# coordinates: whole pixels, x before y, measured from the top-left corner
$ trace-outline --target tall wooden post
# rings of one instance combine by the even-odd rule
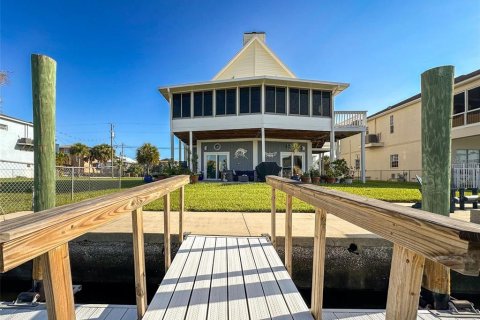
[[[31,59],[32,85],[33,113],[34,131],[34,211],[36,212],[55,207],[55,118],[56,88],[56,62],[52,59],[46,56],[32,54]],[[33,260],[33,279],[39,281],[43,279],[42,269],[40,264],[41,257]]]
[[[451,119],[453,104],[454,72],[454,66],[443,66],[428,70],[422,74],[421,79],[422,106],[421,113],[422,135],[422,167],[423,171],[422,198],[422,209],[426,211],[447,216],[449,215],[450,207],[451,151]],[[432,302],[435,309],[447,309],[450,296],[450,269],[444,266],[426,259],[422,286],[427,292],[432,294]]]
[[[34,211],[36,212],[55,207],[56,184],[55,167],[55,115],[56,93],[56,62],[48,56],[33,54],[31,58],[33,109],[34,133]],[[66,243],[42,255],[34,260],[33,275],[34,280],[44,279],[45,295],[49,319],[73,319],[75,315],[68,244]]]

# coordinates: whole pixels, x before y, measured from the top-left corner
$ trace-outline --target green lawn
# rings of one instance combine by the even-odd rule
[[[185,208],[189,211],[225,211],[270,212],[271,187],[264,183],[233,184],[215,183],[198,183],[185,186]],[[322,185],[328,188],[391,202],[414,202],[419,201],[421,197],[417,183],[369,181],[365,184],[355,183],[351,185],[339,184]],[[14,193],[0,192],[0,203],[5,213],[27,210],[31,209],[31,191]],[[117,192],[119,188],[105,188],[107,189],[75,192],[74,197],[74,202],[92,198],[102,195]],[[314,208],[294,198],[293,209],[297,212],[313,212]],[[57,197],[57,205],[72,203],[69,192],[58,192]],[[140,178],[122,180],[122,188],[128,188],[143,184]],[[285,194],[277,191],[277,211],[285,211]],[[163,200],[159,199],[145,206],[145,210],[163,210]],[[177,191],[172,193],[172,210],[178,210],[179,195]]]
[[[185,208],[189,211],[236,211],[259,212],[266,212],[270,211],[270,207],[271,187],[264,183],[234,184],[212,183],[198,183],[200,184],[187,185],[185,189]],[[337,184],[323,185],[326,187],[364,196],[394,202],[414,202],[420,200],[421,195],[418,189],[418,184],[414,183],[409,183],[370,181],[365,184],[355,183],[351,185]],[[293,210],[297,212],[313,212],[314,208],[294,198],[293,206]],[[277,192],[277,211],[285,211],[285,203],[286,201],[284,192]],[[163,210],[163,200],[157,200],[147,205],[144,210]],[[174,192],[171,199],[172,205],[172,210],[178,210],[178,192]]]

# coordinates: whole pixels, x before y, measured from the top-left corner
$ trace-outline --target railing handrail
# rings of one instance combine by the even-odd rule
[[[274,188],[305,202],[326,211],[395,243],[466,275],[478,275],[480,268],[480,226],[476,224],[426,212],[381,201],[309,184],[303,184],[289,179],[273,176],[267,176],[267,183]]]
[[[136,187],[120,192],[46,210],[33,214],[13,219],[0,223],[0,272],[5,272],[46,252],[53,249],[90,231],[120,218],[167,194],[189,183],[189,176],[183,175]]]
[[[368,111],[347,111],[341,110],[343,111],[334,111],[334,114],[365,114],[366,116],[367,112]]]

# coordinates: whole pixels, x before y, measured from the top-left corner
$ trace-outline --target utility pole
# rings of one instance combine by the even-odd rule
[[[124,144],[122,141],[121,148],[121,160],[120,173],[120,177],[124,176],[123,175],[123,169],[124,153]]]
[[[114,178],[114,151],[113,146],[114,130],[114,126],[112,122],[110,125],[110,135],[111,157],[111,170],[112,178]]]

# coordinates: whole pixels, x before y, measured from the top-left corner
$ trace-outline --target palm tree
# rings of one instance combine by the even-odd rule
[[[89,160],[89,158],[90,152],[89,147],[84,144],[80,143],[74,143],[70,148],[70,155],[71,155],[76,158],[75,164],[76,166],[80,166],[80,162],[81,160],[85,161]]]
[[[110,145],[106,144],[102,144],[94,146],[90,150],[90,152],[89,159],[94,160],[96,160],[104,165],[109,159],[110,161],[112,149]],[[113,161],[112,164],[113,166]]]
[[[59,166],[64,166],[68,165],[70,160],[69,156],[66,153],[60,152],[56,154],[56,165]]]
[[[159,162],[160,155],[157,147],[149,143],[145,143],[145,144],[138,148],[136,154],[136,159],[138,163],[145,166],[148,174],[150,170],[151,166],[158,164]]]

